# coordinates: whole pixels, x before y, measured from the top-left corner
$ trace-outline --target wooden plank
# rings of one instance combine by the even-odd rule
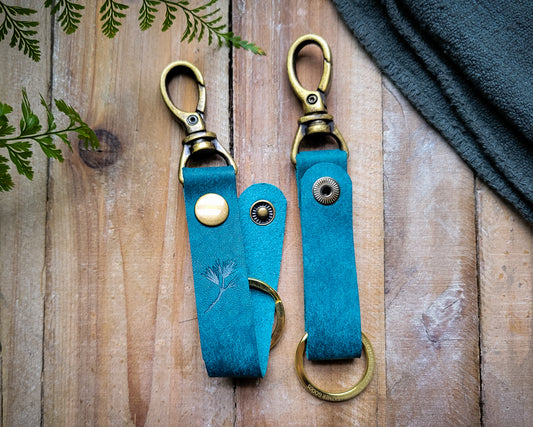
[[[478,330],[474,185],[472,173],[436,132],[429,127],[390,83],[386,80],[383,87],[384,97],[385,248],[387,359],[387,423],[393,425],[477,425],[480,421],[479,390]]]
[[[533,327],[532,317],[533,309],[533,229],[486,186],[478,183],[477,194],[479,208],[478,223],[480,307],[482,399],[483,405],[483,424],[487,426],[497,426],[502,425],[525,426],[530,425],[533,418],[533,361],[532,357]]]
[[[33,161],[36,173],[33,183],[18,177],[14,191],[0,195],[0,406],[2,425],[279,425],[478,425],[528,425],[532,417],[533,364],[530,359],[532,336],[532,230],[482,184],[475,187],[471,172],[386,80],[382,87],[381,76],[338,18],[331,2],[235,2],[219,1],[226,18],[232,5],[233,31],[266,49],[268,56],[179,42],[185,21],[181,15],[169,32],[160,32],[161,16],[150,31],[140,33],[133,1],[116,39],[108,40],[99,31],[99,4],[88,6],[77,34],[65,35],[56,27],[53,56],[49,54],[49,10],[40,10],[42,61],[36,65],[2,41],[0,69],[2,100],[19,109],[21,87],[26,86],[34,106],[39,92],[45,95],[51,78],[53,95],[73,104],[93,127],[99,129],[104,149],[97,153],[76,148],[63,164],[52,162],[49,179],[46,159],[38,153]],[[201,356],[182,190],[176,177],[183,133],[161,101],[157,84],[163,67],[175,59],[188,59],[202,70],[207,84],[207,125],[226,147],[234,142],[240,190],[255,182],[270,182],[280,187],[289,199],[288,220],[280,287],[287,312],[287,328],[279,345],[273,350],[266,378],[256,381],[208,378]],[[295,348],[304,328],[300,231],[294,171],[287,156],[302,109],[289,87],[285,67],[286,52],[295,38],[310,31],[324,36],[334,51],[334,75],[327,105],[351,148],[349,171],[354,183],[354,222],[363,325],[376,350],[377,372],[367,391],[348,403],[332,404],[316,400],[300,386],[292,368]],[[305,365],[318,384],[334,389],[349,386],[361,372],[361,362]],[[320,54],[310,48],[298,67],[303,84],[312,86],[319,78]],[[186,108],[194,107],[195,87],[182,81],[172,89]],[[478,281],[481,318],[478,322]]]
[[[287,229],[279,290],[286,306],[287,326],[281,341],[272,352],[266,377],[259,381],[237,381],[237,425],[276,425],[281,421],[287,425],[346,425],[375,423],[384,424],[385,382],[383,295],[383,223],[381,133],[381,79],[379,73],[340,20],[332,3],[320,1],[294,2],[275,1],[271,2],[233,2],[234,30],[252,40],[266,50],[267,57],[255,57],[238,50],[233,53],[234,83],[234,127],[236,160],[240,167],[239,180],[241,190],[255,182],[268,182],[280,187],[288,199]],[[375,346],[377,368],[374,379],[365,392],[349,402],[334,404],[320,401],[307,392],[299,383],[294,370],[294,354],[297,344],[304,332],[304,317],[300,227],[294,169],[289,159],[290,149],[302,108],[289,85],[286,70],[286,53],[296,38],[307,33],[317,33],[326,39],[333,52],[333,81],[327,104],[340,130],[350,145],[349,172],[354,183],[354,224],[363,328]],[[305,363],[309,374],[318,384],[333,390],[347,388],[357,381],[362,369],[362,362],[321,364]],[[321,74],[322,60],[320,51],[307,48],[298,74],[305,87],[317,86]]]
[[[103,151],[95,153],[76,149],[64,165],[54,165],[52,169],[48,227],[46,309],[46,336],[44,380],[44,423],[51,425],[80,425],[175,424],[177,419],[185,425],[232,424],[234,416],[234,389],[232,380],[207,378],[200,352],[182,190],[177,178],[182,132],[163,103],[159,91],[159,76],[166,64],[178,59],[190,60],[201,69],[206,79],[208,128],[216,131],[223,142],[228,141],[228,50],[178,42],[186,23],[182,13],[168,32],[160,32],[161,15],[150,31],[139,31],[136,5],[131,4],[119,33],[113,40],[105,38],[98,27],[100,3],[86,7],[80,29],[72,36],[58,34],[55,55],[53,96],[61,96],[77,107],[93,128],[100,130]],[[196,96],[192,86],[177,101]],[[227,16],[227,2],[220,2],[222,13]]]
[[[43,282],[42,277],[45,260],[45,233],[47,182],[47,159],[38,148],[34,148],[34,154],[31,161],[34,172],[33,182],[19,175],[12,164],[10,172],[15,182],[15,189],[0,194],[0,395],[0,425],[39,425],[41,421],[41,389],[43,322]],[[38,13],[25,19],[40,22],[36,38],[40,40],[41,60],[37,64],[15,48],[9,48],[10,32],[0,46],[0,72],[1,102],[11,105],[14,109],[9,120],[16,128],[21,115],[22,88],[26,88],[31,105],[36,113],[43,112],[38,94],[47,97],[50,77],[50,16],[48,10],[40,7]],[[35,7],[32,1],[18,1],[17,5],[25,7]],[[38,115],[46,124],[46,114]],[[7,156],[5,150],[1,150],[0,154]]]

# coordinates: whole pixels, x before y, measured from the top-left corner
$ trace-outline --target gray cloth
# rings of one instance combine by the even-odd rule
[[[479,177],[516,208],[529,222],[533,224],[533,0],[333,0],[343,19],[380,68],[395,84],[429,123],[435,127]]]

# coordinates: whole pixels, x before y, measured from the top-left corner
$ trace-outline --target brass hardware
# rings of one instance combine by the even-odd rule
[[[330,177],[322,177],[317,179],[313,185],[312,190],[313,196],[317,202],[323,205],[330,205],[335,203],[338,199],[340,195],[340,187],[336,180]]]
[[[303,366],[304,362],[304,357],[308,335],[309,334],[305,333],[298,345],[295,357],[295,366],[298,377],[301,383],[307,391],[319,399],[332,402],[339,402],[348,400],[353,398],[362,392],[368,385],[372,378],[375,366],[375,356],[373,348],[369,340],[363,332],[362,335],[362,342],[366,360],[366,366],[362,377],[354,386],[347,390],[339,392],[332,392],[326,391],[318,387],[311,382],[308,377]]]
[[[324,39],[318,35],[308,34],[299,38],[293,43],[288,52],[287,62],[287,66],[289,81],[296,95],[303,104],[304,114],[323,113],[327,113],[327,109],[325,105],[325,95],[328,91],[331,79],[331,72],[332,62],[331,51],[328,45]],[[321,48],[324,60],[323,65],[323,73],[317,89],[313,91],[303,88],[300,83],[297,77],[295,63],[297,57],[302,48],[310,44],[316,44]]]
[[[278,292],[266,283],[257,279],[252,278],[248,278],[249,284],[250,287],[265,293],[269,295],[274,299],[275,303],[275,320],[272,333],[271,340],[270,349],[272,349],[279,341],[282,335],[283,330],[285,325],[285,313],[283,304]]]
[[[250,210],[250,216],[252,220],[255,224],[264,226],[270,224],[273,220],[275,216],[275,209],[273,205],[269,201],[265,200],[259,200],[253,204]]]
[[[305,136],[313,134],[320,134],[329,135],[336,141],[340,148],[348,153],[348,147],[343,137],[334,123],[333,118],[327,111],[325,100],[331,79],[332,67],[332,58],[331,51],[327,43],[322,37],[312,34],[308,34],[297,39],[289,49],[287,59],[287,66],[289,81],[296,95],[302,104],[304,115],[298,121],[299,125],[296,134],[294,138],[290,157],[293,164],[296,164],[296,157],[299,151],[300,145]],[[308,90],[302,87],[297,77],[295,63],[298,55],[302,48],[310,44],[316,44],[321,48],[324,60],[323,65],[323,73],[317,89],[313,91]]]
[[[263,220],[269,216],[269,211],[267,207],[262,206],[262,207],[257,208],[256,213],[258,218],[262,219]]]
[[[185,129],[185,137],[182,142],[183,148],[179,163],[179,180],[183,185],[183,169],[192,155],[202,151],[206,151],[215,153],[221,156],[225,161],[227,165],[231,165],[237,173],[237,167],[233,159],[229,153],[219,142],[215,133],[206,131],[204,119],[204,114],[206,102],[206,91],[203,77],[198,68],[186,61],[177,61],[168,65],[162,73],[160,83],[160,88],[163,99],[165,103]],[[170,98],[167,86],[170,79],[184,69],[192,73],[196,81],[198,92],[198,101],[195,112],[185,112],[176,107]]]
[[[229,208],[225,199],[220,195],[213,193],[209,193],[200,197],[195,204],[195,215],[199,222],[207,226],[214,227],[223,224],[229,215]]]

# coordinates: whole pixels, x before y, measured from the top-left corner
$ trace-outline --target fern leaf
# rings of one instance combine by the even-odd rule
[[[99,142],[97,137],[92,129],[84,122],[79,114],[73,107],[69,105],[64,101],[60,99],[55,99],[55,103],[59,111],[65,114],[70,120],[70,124],[69,128],[73,128],[73,126],[77,124],[78,126],[75,130],[78,134],[81,140],[85,141],[86,147],[90,146],[95,149],[99,147]],[[67,142],[67,144],[70,148],[70,143]]]
[[[9,165],[7,164],[8,160],[6,157],[0,155],[0,191],[8,191],[12,189],[14,185],[12,178],[8,171],[9,171]]]
[[[47,8],[52,6],[50,13],[53,15],[59,12],[58,20],[60,23],[61,27],[66,34],[73,34],[78,28],[82,15],[81,11],[86,7],[77,3],[73,0],[57,0],[55,5],[52,0],[46,0],[45,5]]]
[[[51,135],[47,135],[39,138],[35,138],[35,140],[39,145],[41,149],[48,158],[52,158],[62,162],[64,161],[61,150],[53,143],[53,139]]]
[[[55,119],[48,105],[44,99],[41,94],[40,100],[41,98],[41,105],[44,107],[47,114],[47,122],[48,126],[47,128],[47,132],[50,132],[56,129],[57,126],[55,122]]]
[[[237,48],[242,48],[250,51],[255,54],[262,55],[266,55],[265,51],[261,48],[253,43],[243,40],[240,36],[236,36],[231,32],[222,34],[222,37],[229,43],[230,43]]]
[[[9,121],[7,115],[13,111],[13,108],[7,104],[0,103],[0,137],[10,135],[15,133],[15,127],[9,124]]]
[[[32,111],[27,95],[25,88],[22,91],[22,97],[23,97],[21,105],[22,114],[22,118],[20,120],[20,135],[23,136],[34,134],[40,131],[42,127],[41,126],[38,118]]]
[[[181,37],[181,41],[191,42],[195,39],[201,41],[207,32],[207,36],[208,46],[216,39],[220,47],[225,42],[227,45],[245,49],[260,55],[265,55],[265,51],[253,43],[247,41],[227,30],[227,25],[220,22],[223,18],[220,8],[212,10],[207,10],[218,2],[218,0],[211,0],[199,6],[193,8],[189,8],[189,1],[184,1],[159,0],[166,5],[167,13],[170,7],[179,8],[182,10],[186,18],[186,26]],[[174,14],[171,18],[167,14],[161,30],[165,31],[169,29],[175,18]]]
[[[162,27],[162,31],[164,32],[168,30],[172,25],[176,17],[175,13],[178,9],[174,6],[165,1],[165,18]]]
[[[16,142],[14,143],[5,145],[5,148],[7,148],[9,157],[11,161],[16,167],[18,173],[25,176],[31,180],[33,179],[33,170],[30,163],[30,159],[33,153],[30,150],[31,144],[28,142]]]
[[[4,18],[0,26],[0,41],[4,40],[11,29],[12,35],[9,43],[10,47],[16,47],[26,55],[36,62],[40,61],[40,49],[38,40],[32,38],[37,32],[31,28],[37,27],[39,23],[35,21],[22,20],[17,17],[22,16],[29,16],[35,14],[37,11],[33,9],[16,6],[9,6],[0,1],[0,16],[4,14]]]
[[[54,140],[55,135],[71,148],[71,143],[68,137],[69,133],[77,134],[80,140],[85,141],[87,148],[90,143],[93,148],[98,148],[98,140],[94,132],[82,119],[79,113],[72,107],[62,100],[55,100],[58,110],[69,118],[70,124],[61,130],[57,130],[56,120],[43,97],[41,96],[41,105],[45,108],[47,119],[47,129],[43,132],[38,116],[33,111],[24,88],[22,94],[20,129],[19,135],[15,135],[15,128],[9,124],[8,116],[13,110],[11,106],[0,102],[0,149],[6,150],[10,161],[15,167],[18,173],[26,176],[31,180],[33,176],[33,170],[30,163],[32,155],[32,143],[37,143],[44,154],[48,157],[63,161],[61,150],[55,145]],[[9,171],[8,157],[0,155],[0,191],[8,191],[14,186]]]
[[[200,42],[202,40],[206,26],[205,28],[205,25],[202,25],[200,29],[200,31],[198,35],[197,36],[197,40]]]
[[[126,14],[120,11],[127,10],[129,6],[114,0],[105,0],[100,9],[101,18],[100,19],[102,22],[102,30],[103,34],[109,38],[113,38],[118,32],[121,25],[120,19],[125,18]]]
[[[160,1],[154,0],[142,0],[142,5],[139,11],[139,15],[140,27],[142,31],[144,31],[151,27],[155,19],[155,14],[158,10],[156,6],[160,5]]]
[[[218,0],[211,0],[203,5],[199,6],[192,10],[193,13],[197,14],[213,5],[214,4],[218,2]],[[218,12],[220,10],[218,9],[214,12]]]

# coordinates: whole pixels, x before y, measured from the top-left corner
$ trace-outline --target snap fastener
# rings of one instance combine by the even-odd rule
[[[214,227],[222,224],[227,218],[229,214],[229,207],[225,199],[220,195],[213,193],[209,193],[200,197],[195,204],[195,215],[199,222],[204,225]]]
[[[316,201],[324,205],[330,205],[336,202],[340,195],[340,187],[336,180],[330,177],[321,177],[315,181],[312,188],[313,196]]]
[[[273,205],[268,201],[264,200],[260,200],[255,202],[252,206],[250,210],[250,216],[252,220],[255,224],[264,226],[270,224],[273,220],[275,216],[275,209]]]

